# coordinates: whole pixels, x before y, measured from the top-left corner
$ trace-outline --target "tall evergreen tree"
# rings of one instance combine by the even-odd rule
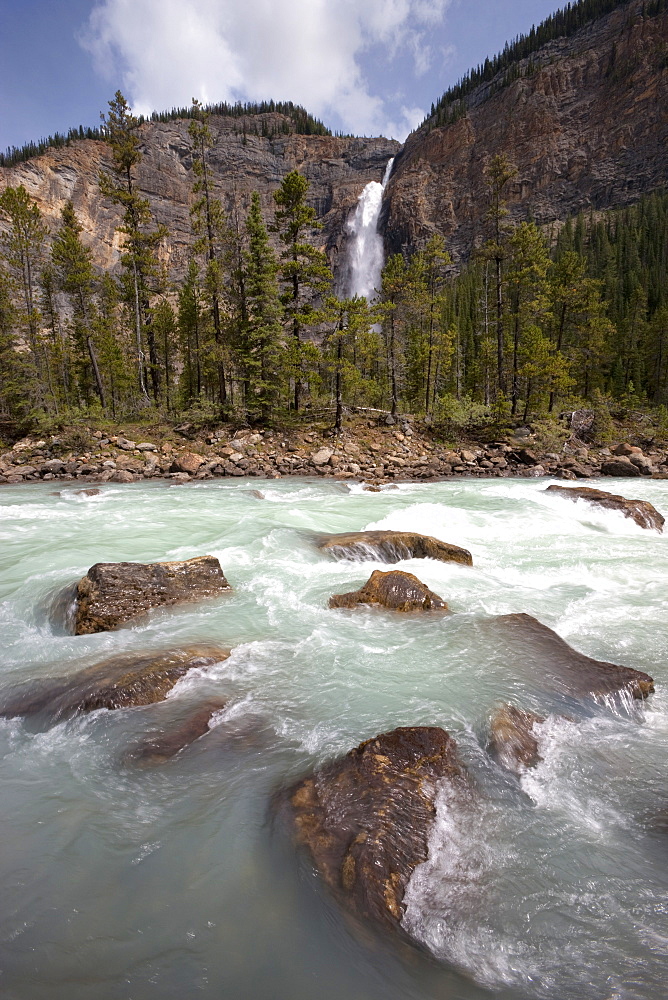
[[[204,255],[206,261],[204,285],[211,304],[211,314],[216,350],[215,364],[217,373],[218,397],[222,415],[227,399],[227,394],[223,338],[223,326],[221,316],[221,302],[223,278],[223,260],[229,238],[228,229],[220,200],[214,197],[207,160],[207,152],[214,143],[209,124],[210,113],[202,107],[199,101],[193,98],[192,117],[188,131],[192,142],[194,182],[193,190],[197,197],[191,209],[191,216],[196,239],[192,252]]]
[[[80,235],[83,228],[77,218],[72,201],[67,201],[61,212],[61,227],[54,240],[52,248],[52,259],[60,287],[70,298],[73,308],[75,341],[81,349],[80,355],[86,353],[96,392],[102,407],[106,407],[105,391],[94,341],[94,328],[95,310],[93,302],[94,274],[91,251],[81,243]],[[84,396],[86,382],[84,378]]]
[[[124,236],[124,252],[121,260],[128,276],[127,299],[134,313],[138,379],[141,396],[148,401],[146,374],[148,368],[154,400],[158,402],[160,395],[160,375],[157,359],[155,340],[150,324],[151,279],[157,272],[156,250],[167,234],[165,227],[152,228],[152,218],[148,200],[140,197],[135,180],[135,169],[142,157],[137,130],[141,122],[131,113],[128,103],[121,92],[117,91],[113,100],[109,102],[109,113],[102,116],[104,137],[112,150],[113,174],[101,172],[99,182],[102,193],[123,208],[123,223],[118,229]],[[144,349],[144,337],[148,345],[149,361],[147,366]]]
[[[300,411],[304,374],[303,332],[319,318],[313,302],[327,293],[332,281],[332,277],[326,254],[306,241],[307,234],[322,227],[317,221],[315,209],[306,203],[309,181],[296,171],[292,171],[285,176],[279,190],[273,193],[277,208],[274,228],[285,248],[281,256],[280,273],[286,289],[282,297],[286,318],[292,333],[292,343],[290,351],[291,370],[294,383],[294,407],[296,412]]]

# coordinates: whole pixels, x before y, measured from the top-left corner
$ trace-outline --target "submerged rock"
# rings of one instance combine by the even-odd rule
[[[648,674],[631,668],[593,659],[576,651],[554,632],[534,618],[526,614],[511,614],[493,619],[493,625],[496,632],[500,629],[513,647],[513,668],[525,664],[531,672],[532,678],[546,684],[551,689],[568,696],[580,697],[585,696],[603,697],[624,691],[628,692],[633,698],[646,699],[654,690],[654,681]]]
[[[378,561],[393,563],[412,558],[430,558],[441,561],[472,566],[472,557],[469,551],[430,536],[425,536],[417,533],[386,530],[376,530],[328,535],[319,537],[316,543],[319,549],[329,553],[339,560],[366,561]]]
[[[211,699],[194,709],[175,727],[148,737],[129,752],[127,759],[136,763],[147,765],[164,763],[210,731],[210,723],[215,713],[226,708],[227,700]]]
[[[388,572],[374,571],[368,581],[358,591],[332,596],[329,601],[329,608],[352,608],[362,605],[374,605],[401,612],[441,610],[448,610],[448,605],[414,575],[401,571],[392,571]]]
[[[7,717],[23,715],[45,714],[56,719],[103,708],[114,709],[142,706],[162,701],[178,681],[191,669],[210,666],[227,658],[230,651],[216,646],[202,644],[165,651],[125,654],[109,658],[71,676],[27,685],[0,698],[0,715]]]
[[[430,830],[435,814],[437,783],[448,782],[465,800],[469,792],[466,776],[458,758],[455,741],[442,729],[435,727],[397,728],[365,742],[341,759],[323,767],[293,787],[287,797],[298,842],[308,849],[321,876],[361,916],[373,918],[395,927],[403,916],[403,897],[410,877],[416,867],[427,859]]]
[[[547,488],[545,492],[551,492],[573,501],[581,499],[606,509],[619,510],[627,517],[633,519],[641,528],[652,529],[662,532],[665,519],[648,501],[629,499],[590,487],[565,487],[552,485]]]
[[[75,622],[75,635],[86,634],[109,630],[155,607],[193,601],[231,591],[230,587],[222,571],[218,559],[212,556],[201,556],[189,560],[148,564],[128,562],[95,564],[77,584],[77,602]]]
[[[496,710],[491,718],[488,751],[502,766],[516,773],[521,773],[524,768],[536,766],[542,759],[539,750],[538,740],[534,732],[534,726],[545,721],[545,718],[529,711],[519,709],[512,705],[506,704]]]

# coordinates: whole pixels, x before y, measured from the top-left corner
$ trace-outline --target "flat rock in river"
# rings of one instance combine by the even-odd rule
[[[163,700],[176,683],[190,670],[210,666],[227,658],[230,651],[213,645],[203,644],[164,651],[123,654],[110,658],[67,677],[26,685],[3,696],[0,700],[0,715],[7,717],[41,714],[57,719],[79,713],[88,712],[103,708],[114,709],[144,706]]]
[[[472,556],[468,550],[442,541],[430,536],[425,536],[417,533],[386,530],[373,530],[320,536],[316,542],[318,549],[329,553],[339,560],[366,561],[378,561],[393,563],[412,558],[430,558],[441,561],[472,566]]]
[[[352,608],[362,605],[375,605],[399,612],[448,610],[448,605],[414,575],[398,570],[383,572],[377,570],[373,572],[368,581],[358,591],[332,596],[329,601],[329,608]]]
[[[500,632],[509,644],[508,654],[511,668],[515,670],[524,665],[534,678],[550,689],[567,696],[578,697],[588,696],[603,697],[626,690],[633,698],[644,699],[654,691],[654,681],[648,674],[631,668],[593,659],[576,651],[554,632],[534,618],[526,614],[510,614],[493,619],[491,623],[497,636]]]
[[[144,765],[164,763],[203,736],[210,732],[210,723],[215,713],[224,709],[227,703],[224,699],[211,699],[191,710],[179,724],[164,731],[148,737],[135,747],[128,755],[128,760]]]
[[[465,803],[471,796],[465,772],[458,759],[455,741],[442,729],[435,727],[397,728],[365,742],[342,758],[321,768],[288,791],[287,799],[298,842],[307,848],[321,876],[359,915],[376,919],[387,925],[396,926],[403,916],[403,898],[410,876],[418,865],[427,860],[429,836],[434,817],[437,785],[447,782]]]
[[[604,491],[587,487],[566,487],[551,485],[544,491],[554,493],[572,501],[583,500],[606,509],[619,510],[627,517],[633,519],[641,528],[654,529],[661,533],[666,519],[647,501],[628,499],[619,495],[610,494]]]
[[[203,555],[189,560],[146,564],[129,562],[95,564],[78,583],[76,598],[75,635],[86,634],[109,630],[155,607],[193,601],[231,591],[217,558]]]

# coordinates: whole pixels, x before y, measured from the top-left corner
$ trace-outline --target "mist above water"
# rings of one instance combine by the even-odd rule
[[[259,1000],[545,1000],[664,1000],[668,973],[667,850],[668,719],[665,582],[668,571],[668,537],[645,531],[620,514],[544,494],[545,480],[479,480],[407,485],[377,494],[331,481],[253,479],[170,485],[150,482],[103,487],[99,497],[53,496],[48,484],[5,486],[0,494],[0,605],[3,623],[0,689],[70,673],[113,654],[206,641],[234,649],[228,660],[184,677],[164,704],[138,709],[96,712],[44,729],[27,719],[0,720],[0,773],[3,789],[0,867],[0,993],[9,1000],[166,1000],[248,997]],[[473,814],[463,815],[441,790],[427,860],[409,884],[404,927],[437,961],[403,948],[397,935],[385,941],[358,934],[273,817],[275,792],[365,739],[400,725],[440,725],[453,735],[478,794]],[[160,611],[131,628],[75,638],[50,623],[43,612],[55,590],[71,585],[97,561],[183,559],[202,554],[217,555],[234,592],[218,600]],[[339,563],[314,549],[312,534],[366,529],[415,530],[470,549],[474,567],[418,559],[399,564],[448,601],[453,615],[420,619],[372,610],[331,611],[328,597],[358,588],[381,563]],[[648,671],[658,690],[644,706],[561,704],[546,695],[538,667],[518,662],[517,648],[484,637],[491,615],[529,612],[585,654]],[[543,762],[519,780],[493,763],[485,752],[490,712],[505,700],[543,715]],[[150,769],[128,765],[126,751],[147,735],[165,730],[190,707],[212,698],[228,699],[211,732],[170,762]],[[668,482],[606,482],[609,491],[648,500],[668,512]]]

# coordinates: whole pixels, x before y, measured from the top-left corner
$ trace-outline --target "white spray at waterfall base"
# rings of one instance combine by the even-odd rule
[[[384,261],[384,251],[382,237],[378,231],[378,224],[382,203],[383,193],[391,175],[394,157],[387,164],[382,183],[374,181],[367,184],[360,196],[354,213],[347,223],[347,228],[352,237],[349,244],[349,274],[347,295],[363,297],[370,301],[374,301],[379,284]]]

